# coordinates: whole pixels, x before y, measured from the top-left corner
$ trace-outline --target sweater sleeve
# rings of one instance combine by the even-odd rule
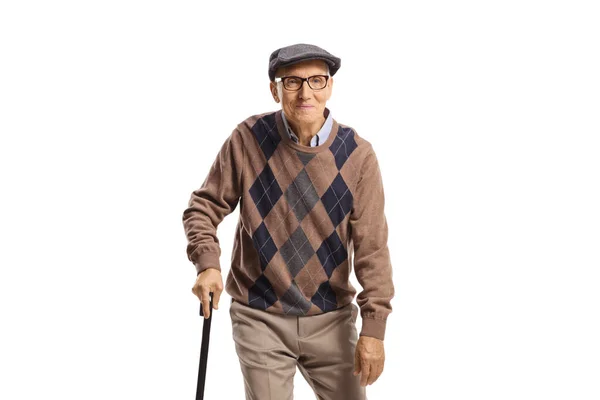
[[[221,251],[217,234],[217,227],[224,218],[235,210],[242,193],[242,177],[245,152],[241,134],[237,128],[224,142],[213,163],[201,187],[192,193],[182,218],[187,241],[187,257],[194,265],[198,274],[209,268],[214,268],[221,271],[219,259]]]
[[[358,182],[349,221],[352,241],[354,250],[354,268],[357,279],[363,289],[357,296],[357,302],[361,310],[362,324],[360,336],[367,336],[384,340],[387,317],[392,312],[391,301],[395,293],[392,278],[393,273],[387,241],[388,237],[388,229],[386,217],[384,211],[385,198],[382,178],[375,152],[372,146],[361,167],[361,175]]]

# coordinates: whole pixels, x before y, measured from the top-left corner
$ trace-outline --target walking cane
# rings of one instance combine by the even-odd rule
[[[204,400],[204,392],[206,373],[210,332],[211,322],[213,314],[213,291],[208,294],[210,298],[209,307],[210,312],[208,318],[203,318],[203,330],[202,337],[200,358],[198,374],[196,400]],[[203,307],[201,302],[200,307],[200,316],[204,317]]]

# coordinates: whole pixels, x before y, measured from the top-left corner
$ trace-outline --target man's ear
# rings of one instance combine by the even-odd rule
[[[328,91],[327,100],[329,100],[331,96],[332,92],[333,84],[334,82],[333,77],[330,76],[327,83],[329,88],[328,87]]]
[[[270,82],[270,90],[274,100],[278,104],[280,100],[277,92],[277,88],[275,83],[274,82]]]

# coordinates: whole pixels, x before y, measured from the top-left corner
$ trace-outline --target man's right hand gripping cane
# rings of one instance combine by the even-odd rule
[[[213,292],[213,308],[218,309],[219,298],[223,290],[223,282],[221,273],[218,269],[212,268],[208,268],[198,275],[195,283],[192,289],[192,293],[198,297],[202,304],[204,318],[207,319],[210,317],[210,292]]]

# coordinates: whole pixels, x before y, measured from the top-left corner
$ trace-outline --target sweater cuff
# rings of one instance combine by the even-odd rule
[[[194,263],[197,272],[197,276],[204,271],[209,268],[213,268],[221,271],[219,257],[219,252],[205,252],[198,255]]]
[[[380,319],[366,318],[362,318],[362,328],[359,336],[364,336],[373,337],[383,341],[385,336],[386,324],[386,320]]]

